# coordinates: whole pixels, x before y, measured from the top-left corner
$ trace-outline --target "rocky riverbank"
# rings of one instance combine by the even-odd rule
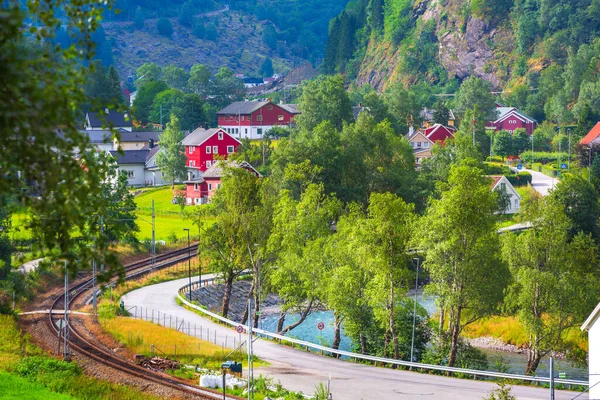
[[[515,354],[520,354],[529,355],[529,349],[525,347],[521,347],[514,345],[505,343],[499,339],[489,336],[474,338],[468,339],[469,343],[473,346],[478,348],[489,349]],[[558,359],[565,359],[566,355],[561,352],[554,352],[550,355]]]

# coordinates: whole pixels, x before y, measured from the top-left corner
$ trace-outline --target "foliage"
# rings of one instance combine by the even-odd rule
[[[500,386],[491,392],[490,392],[489,396],[485,397],[485,400],[516,400],[516,397],[512,395],[511,390],[511,386],[504,382],[501,382],[497,384]]]
[[[598,280],[596,264],[598,255],[597,246],[590,237],[584,233],[578,233],[569,243],[569,234],[570,222],[561,205],[550,196],[543,199],[535,198],[523,200],[521,207],[524,220],[535,221],[532,229],[521,233],[518,238],[513,234],[503,235],[503,257],[509,266],[513,279],[506,296],[507,309],[516,313],[529,335],[527,374],[534,373],[541,359],[552,351],[561,348],[562,334],[569,327],[580,324],[598,301],[597,296],[590,296],[589,293],[598,293]]]
[[[259,73],[264,77],[271,77],[273,74],[273,66],[272,61],[271,59],[267,57],[263,62],[260,68]]]
[[[166,37],[170,38],[172,36],[173,32],[173,27],[169,19],[165,18],[160,18],[156,24],[156,28],[159,34]]]
[[[517,174],[510,174],[506,175],[507,180],[515,187],[522,186],[526,186],[532,183],[532,176],[529,172],[523,171],[524,172],[520,172]]]
[[[564,163],[568,158],[568,153],[562,152],[561,153],[555,152],[550,152],[534,151],[533,158],[536,163],[554,163],[561,159]],[[518,156],[523,162],[527,163],[531,163],[532,155],[531,151],[526,151]]]
[[[419,245],[428,249],[427,256],[423,266],[429,273],[432,281],[427,290],[431,293],[439,296],[439,304],[443,319],[448,316],[448,329],[451,341],[448,365],[455,366],[460,333],[464,326],[492,313],[502,301],[503,290],[510,278],[505,265],[500,259],[500,245],[496,229],[496,213],[498,206],[496,194],[489,189],[489,180],[482,176],[482,170],[464,164],[467,160],[461,165],[455,165],[451,167],[448,184],[440,185],[442,191],[440,200],[433,199],[421,224]]]
[[[351,106],[348,96],[344,88],[344,83],[341,75],[327,77],[321,77],[307,83],[302,89],[302,95],[299,102],[299,107],[303,113],[295,118],[297,124],[308,131],[312,130],[323,121],[330,121],[337,130],[341,129],[344,122],[350,122],[353,117]]]
[[[493,142],[492,149],[493,153],[501,156],[503,163],[505,157],[513,154],[513,144],[512,135],[507,131],[502,130],[502,131],[493,134],[494,141]]]
[[[169,87],[180,90],[182,91],[186,89],[190,75],[185,69],[171,65],[166,65],[162,70],[162,77]]]
[[[168,85],[163,81],[150,81],[144,84],[138,91],[138,93],[133,103],[132,111],[135,118],[139,121],[144,124],[148,122],[150,117],[151,107],[158,94],[168,89]]]
[[[571,238],[579,233],[591,234],[592,238],[598,238],[600,234],[598,223],[600,216],[600,206],[597,191],[592,184],[582,177],[574,175],[567,175],[559,183],[551,193],[551,197],[563,206],[565,214],[571,220],[571,226],[569,230]]]
[[[178,118],[172,115],[165,131],[161,136],[160,149],[156,157],[156,162],[162,173],[164,180],[171,180],[171,187],[174,188],[175,180],[181,180],[185,179],[187,171],[186,165],[187,159],[185,153],[185,148],[182,143],[184,135],[180,127]]]

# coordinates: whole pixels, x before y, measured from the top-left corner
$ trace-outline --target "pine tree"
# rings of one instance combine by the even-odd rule
[[[259,73],[264,77],[271,77],[273,74],[273,67],[271,59],[267,57],[261,65]]]
[[[123,103],[123,97],[121,87],[121,82],[118,73],[115,68],[111,65],[108,70],[107,76],[108,86],[109,98],[113,101],[120,104]]]

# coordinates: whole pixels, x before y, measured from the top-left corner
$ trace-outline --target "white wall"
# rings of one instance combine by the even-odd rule
[[[589,391],[589,399],[600,400],[600,319],[597,319],[589,330],[588,336],[589,338],[589,385],[591,389]]]
[[[252,140],[260,140],[266,132],[270,130],[275,126],[289,129],[289,125],[263,125],[261,126],[219,126],[224,130],[229,133],[235,138],[239,140],[243,138],[248,138]],[[262,135],[258,134],[259,129],[262,129]]]
[[[134,165],[120,165],[119,168],[120,171],[126,171],[124,172],[133,171],[134,176],[128,179],[128,185],[138,187],[144,186],[145,176],[144,165],[140,164],[141,165],[132,164]]]
[[[171,183],[163,180],[162,173],[159,169],[154,170],[150,170],[146,169],[145,171],[144,169],[144,182],[145,182],[147,186],[161,186],[166,185]]]

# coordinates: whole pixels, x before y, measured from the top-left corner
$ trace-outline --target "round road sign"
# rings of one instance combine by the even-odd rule
[[[323,322],[319,322],[317,325],[317,327],[319,330],[323,330],[325,326]]]
[[[239,333],[243,333],[244,329],[243,325],[239,325],[236,327],[236,331]]]

